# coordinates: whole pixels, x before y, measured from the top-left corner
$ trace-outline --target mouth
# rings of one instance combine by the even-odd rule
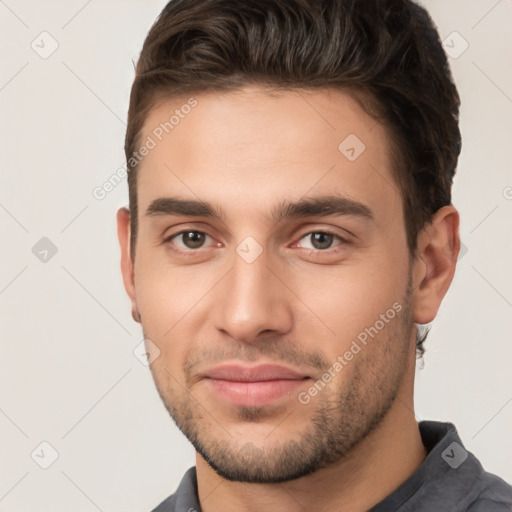
[[[259,407],[272,403],[282,398],[289,397],[292,392],[304,384],[310,377],[293,369],[278,365],[262,364],[252,367],[230,364],[226,364],[214,368],[204,373],[203,378],[210,390],[223,400],[236,406]]]

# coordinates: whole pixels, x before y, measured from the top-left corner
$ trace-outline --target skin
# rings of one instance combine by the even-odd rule
[[[368,116],[350,96],[336,90],[270,92],[260,87],[248,86],[234,92],[195,94],[198,104],[140,163],[137,187],[139,206],[135,262],[130,258],[130,213],[124,207],[117,214],[123,279],[136,319],[140,319],[145,337],[157,346],[161,353],[150,366],[156,386],[166,408],[195,446],[199,497],[203,511],[314,510],[364,511],[394,492],[419,466],[426,456],[414,414],[415,323],[431,323],[453,278],[459,246],[458,213],[452,205],[441,208],[419,235],[417,257],[410,262],[401,199],[393,174],[387,128]],[[262,407],[232,405],[215,392],[200,375],[206,369],[225,361],[279,363],[309,376],[299,388]],[[282,202],[330,196],[347,197],[372,211],[373,220],[356,215],[316,215],[300,218],[272,219],[268,214]],[[395,303],[402,308],[306,405],[298,400],[298,393],[307,391],[367,327],[373,326]],[[224,214],[222,220],[200,215],[146,214],[154,199],[172,197],[209,202]],[[189,98],[172,98],[150,111],[140,141]],[[350,134],[355,134],[367,147],[356,160],[350,162],[337,147]],[[242,258],[235,249],[250,235],[263,250],[251,264]],[[183,230],[198,231],[209,235],[191,248],[181,236],[169,238]],[[310,234],[327,232],[335,235],[319,247]]]

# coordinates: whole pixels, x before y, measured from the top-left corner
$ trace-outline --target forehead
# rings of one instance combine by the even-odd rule
[[[200,197],[229,210],[229,205],[241,207],[247,215],[274,202],[296,197],[332,194],[338,193],[366,203],[379,200],[383,209],[394,209],[400,198],[391,167],[390,140],[385,128],[365,112],[351,95],[333,89],[272,91],[261,87],[247,86],[239,90],[227,92],[212,92],[179,97],[163,101],[150,111],[139,139],[143,144],[146,140],[151,148],[140,162],[137,180],[139,211],[143,211],[158,195]]]

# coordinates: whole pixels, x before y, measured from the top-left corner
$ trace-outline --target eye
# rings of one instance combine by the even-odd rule
[[[184,230],[167,238],[164,242],[171,242],[175,245],[180,249],[185,250],[192,250],[202,248],[209,239],[210,243],[213,239],[205,233],[200,231],[190,230]]]
[[[324,251],[333,247],[335,247],[346,241],[339,236],[332,233],[321,231],[312,232],[305,235],[300,239],[299,244],[301,247],[315,251]],[[302,241],[306,241],[305,245]],[[337,241],[339,243],[334,243]]]

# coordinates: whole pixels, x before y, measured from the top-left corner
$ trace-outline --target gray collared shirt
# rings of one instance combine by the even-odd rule
[[[453,424],[430,421],[423,421],[418,424],[422,440],[428,452],[426,459],[413,475],[390,495],[374,507],[368,512],[512,512],[512,487],[500,478],[485,471],[476,457],[465,449]],[[197,490],[197,480],[195,467],[191,467],[185,474],[176,492],[155,508],[152,512],[201,512]]]

